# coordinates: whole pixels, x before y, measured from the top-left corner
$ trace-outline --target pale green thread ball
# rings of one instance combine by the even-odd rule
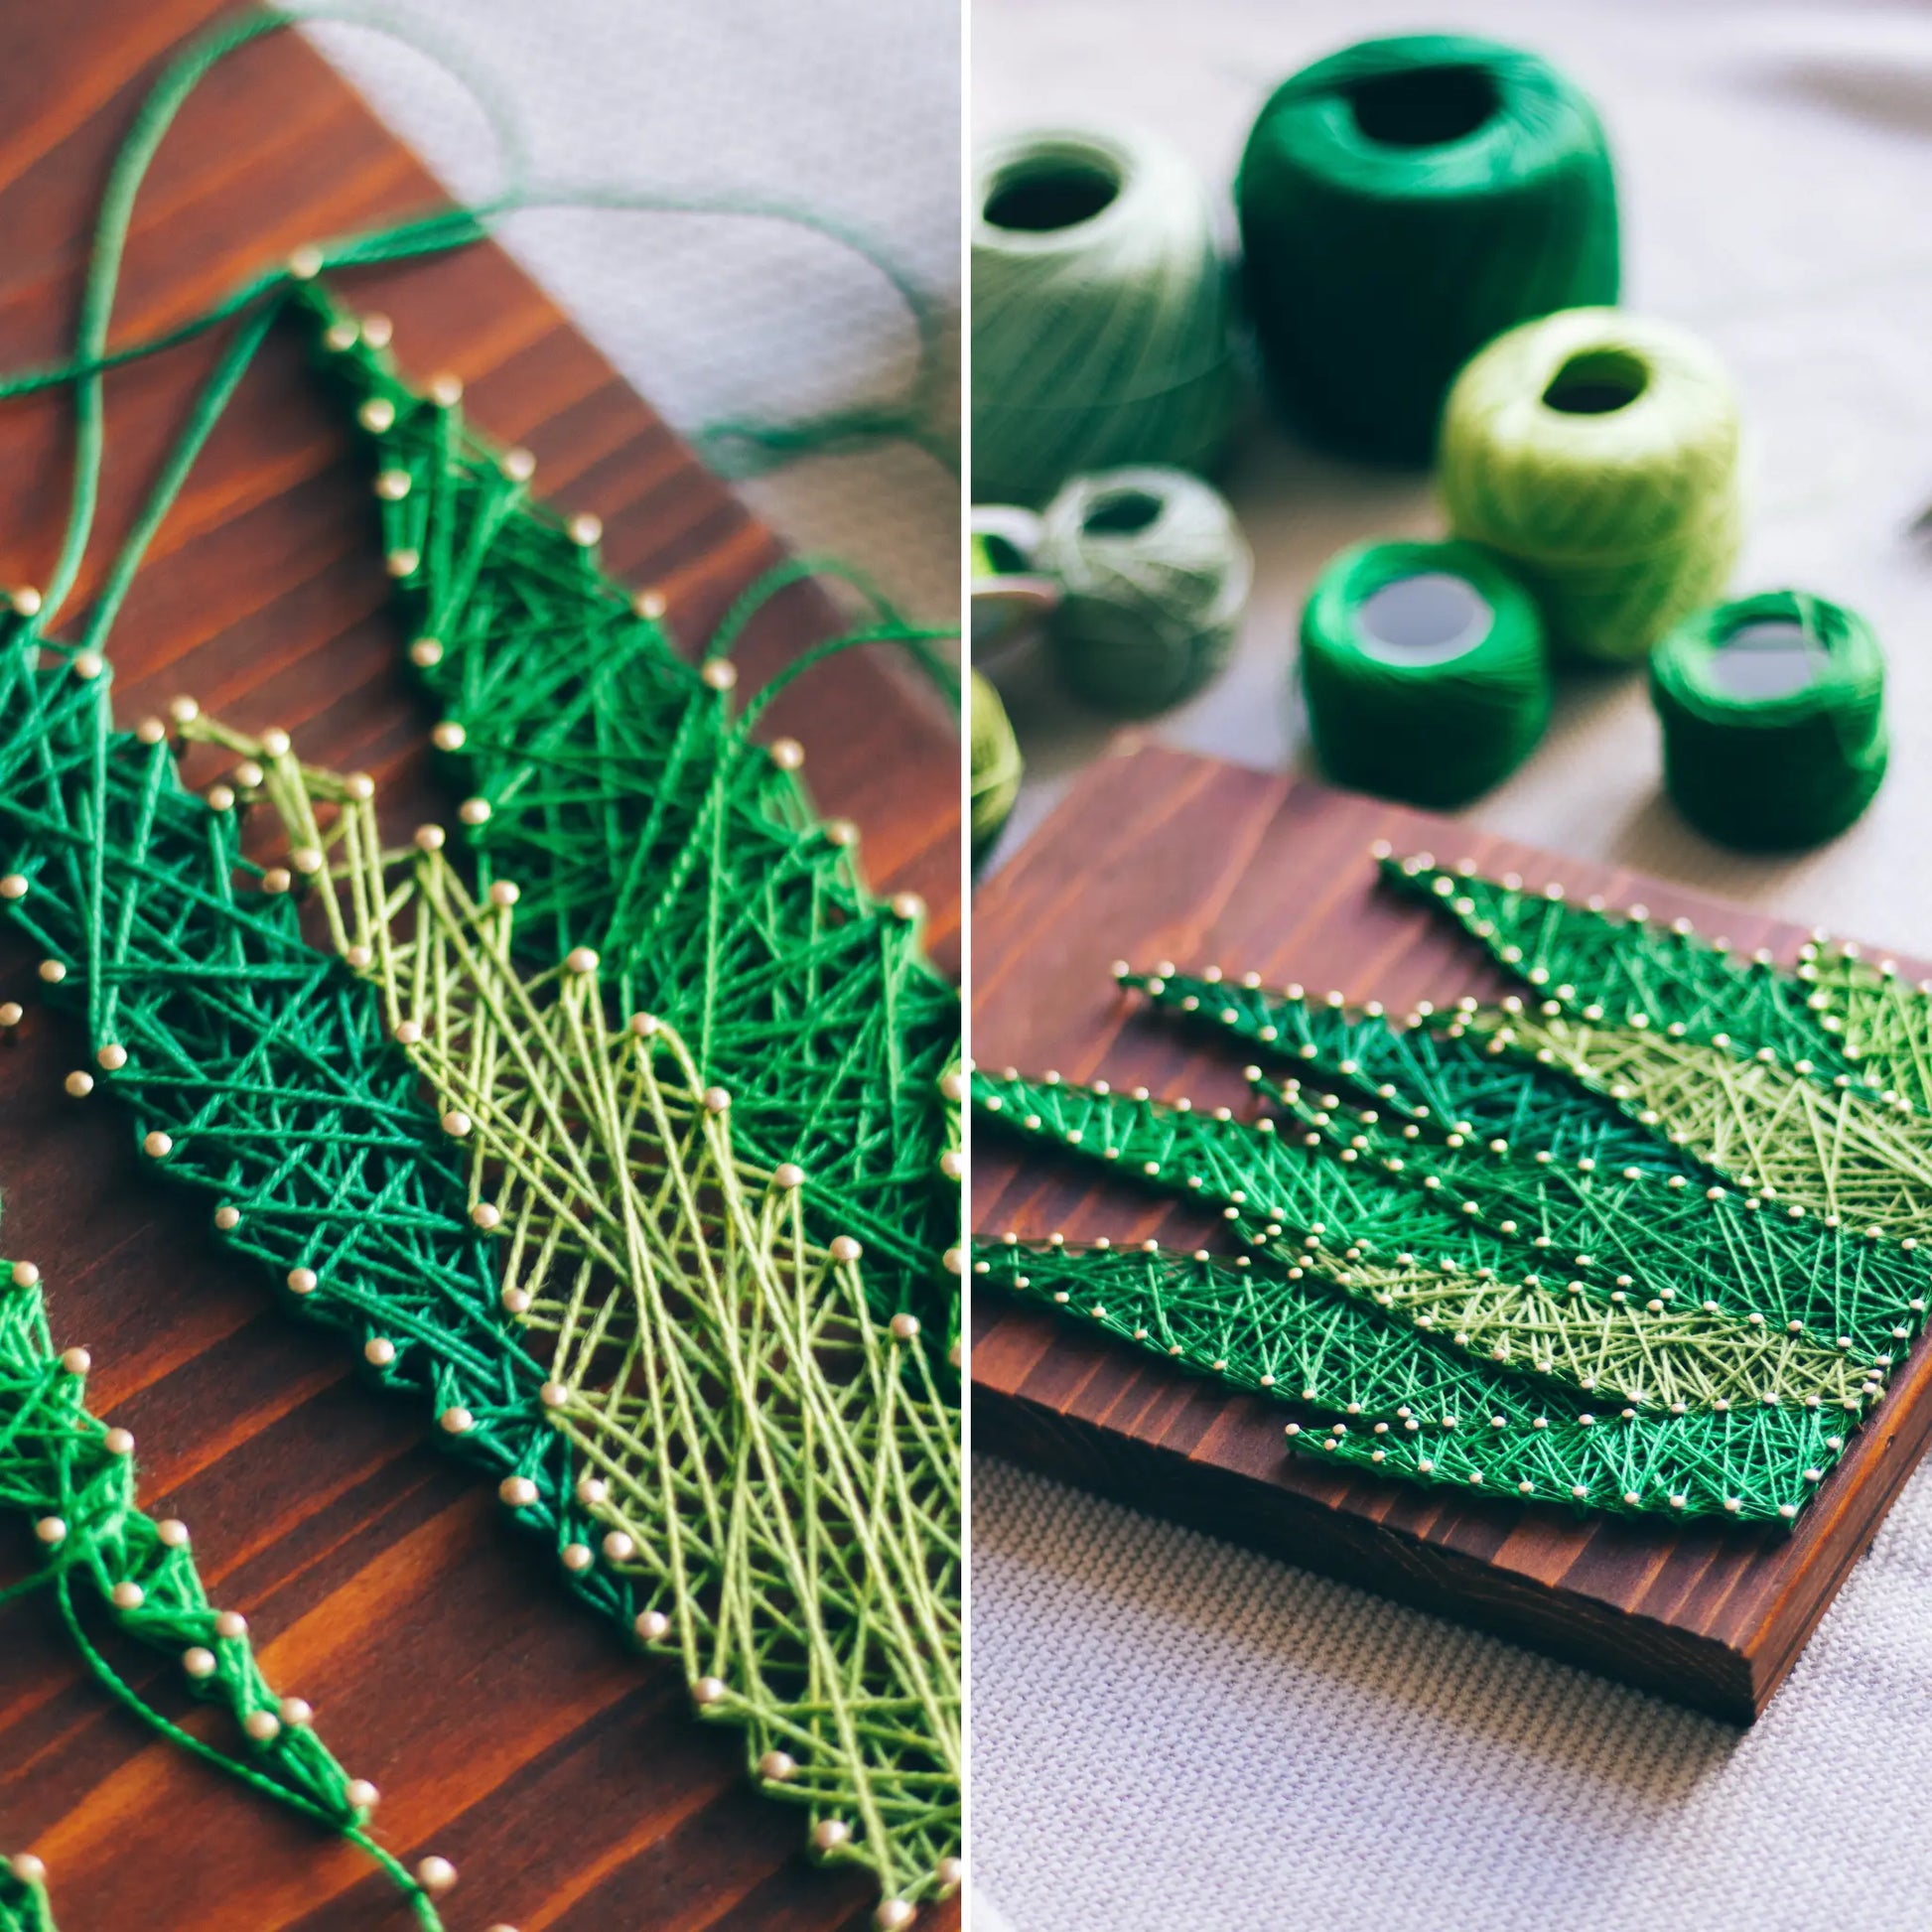
[[[1223,668],[1237,636],[1252,578],[1252,554],[1229,505],[1210,485],[1177,470],[1135,466],[1081,478],[1066,485],[1044,513],[1036,565],[1059,582],[1062,597],[1049,633],[1057,669],[1069,690],[1098,709],[1129,718],[1151,715],[1196,694]]]
[[[1045,130],[994,141],[978,157],[972,220],[973,493],[976,499],[1040,505],[1071,476],[1132,462],[1209,469],[1223,450],[1233,418],[1238,383],[1231,357],[1232,294],[1206,192],[1186,160],[1164,142],[1135,134]]]
[[[974,670],[969,683],[970,808],[968,813],[975,860],[991,848],[1008,819],[1019,792],[1025,767],[1016,734],[998,691],[984,675]]]
[[[1454,534],[1505,556],[1541,603],[1553,649],[1574,657],[1618,663],[1640,662],[1679,618],[1721,597],[1734,564],[1740,536],[1737,404],[1730,380],[1713,352],[1681,328],[1608,309],[1572,310],[1523,325],[1498,339],[1472,359],[1451,388],[1445,416],[1440,463],[1441,490]]]

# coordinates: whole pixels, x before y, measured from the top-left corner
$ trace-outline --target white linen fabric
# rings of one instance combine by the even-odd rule
[[[1932,1773],[1932,1473],[1910,1486],[1766,1717],[1746,1733],[1449,1624],[978,1457],[975,1463],[971,1643],[973,1868],[979,1896],[1017,1932],[1284,1932],[1350,1924],[1391,1932],[1792,1932],[1840,1921],[1932,1926],[1932,1845],[1907,1822]],[[1164,130],[1224,186],[1266,90],[1308,59],[1366,35],[1442,25],[1533,45],[1573,72],[1602,107],[1625,188],[1627,301],[1708,335],[1737,373],[1752,441],[1753,529],[1736,585],[1808,587],[1866,613],[1889,649],[1894,769],[1867,818],[1826,852],[1794,860],[1742,860],[1695,837],[1659,795],[1656,730],[1640,677],[1570,679],[1549,741],[1519,775],[1466,813],[1470,822],[1578,855],[1610,860],[1932,958],[1932,543],[1911,527],[1932,498],[1932,19],[1910,6],[1737,4],[1737,0],[1459,0],[1431,14],[1367,0],[976,0],[975,132],[1045,119],[1132,121]],[[1217,686],[1156,728],[1170,743],[1274,768],[1307,757],[1290,683],[1299,605],[1324,558],[1355,537],[1440,529],[1426,483],[1319,459],[1257,424],[1226,481],[1257,551],[1257,591],[1239,656]],[[1034,827],[1106,729],[1036,692],[1018,714],[1034,772],[1011,838]]]
[[[626,0],[404,0],[395,11],[489,79],[526,134],[536,176],[551,185],[643,188],[789,202],[868,231],[956,319],[959,286],[960,28],[958,0],[843,0],[806,7],[779,0],[691,0],[647,6]],[[914,334],[901,305],[871,267],[827,241],[764,221],[544,209],[510,217],[501,238],[627,379],[685,433],[723,417],[794,415],[848,401],[898,397],[914,366]],[[937,622],[958,611],[958,481],[916,450],[897,445],[811,459],[740,485],[747,498],[798,551],[832,551],[869,569],[914,616]],[[479,197],[497,179],[478,111],[421,57],[367,31],[322,24],[308,30],[392,125],[458,193]]]

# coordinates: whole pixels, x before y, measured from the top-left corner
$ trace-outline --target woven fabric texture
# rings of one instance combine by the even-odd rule
[[[634,0],[547,0],[539,6],[409,0],[404,12],[496,80],[545,181],[785,199],[864,227],[939,301],[958,307],[960,20],[952,0],[852,0],[810,9],[759,0],[639,7]],[[759,222],[545,210],[511,218],[502,238],[621,372],[685,434],[724,416],[791,414],[899,393],[912,368],[913,334],[899,305],[866,266],[821,239]],[[957,482],[924,456],[900,446],[819,458],[742,483],[743,494],[797,550],[832,551],[861,563],[924,620],[937,621],[958,609]],[[479,194],[493,179],[475,110],[418,57],[367,34],[325,25],[315,38],[387,119],[459,193]]]

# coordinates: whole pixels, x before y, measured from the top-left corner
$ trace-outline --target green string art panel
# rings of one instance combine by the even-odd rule
[[[595,521],[558,519],[531,497],[528,459],[478,440],[448,386],[416,393],[352,318],[309,287],[292,306],[368,439],[387,563],[463,801],[454,833],[426,826],[399,852],[384,848],[367,777],[305,770],[282,732],[244,740],[181,701],[169,727],[113,728],[105,655],[49,640],[31,608],[7,619],[0,653],[0,904],[37,947],[48,998],[83,1019],[97,1081],[127,1107],[153,1169],[201,1196],[218,1234],[266,1266],[292,1312],[348,1332],[379,1383],[419,1392],[445,1445],[488,1474],[506,1509],[551,1547],[566,1586],[683,1670],[699,1718],[740,1727],[759,1787],[804,1807],[814,1855],[872,1870],[889,1928],[958,1880],[960,1789],[959,1098],[957,996],[922,957],[917,900],[875,901],[858,875],[852,827],[811,811],[791,741],[759,744],[750,730],[774,686],[737,708],[729,646],[763,598],[807,572],[787,565],[725,620],[701,668],[675,654],[653,600],[626,593],[598,568]],[[233,765],[202,795],[183,782],[181,742],[223,747]],[[821,648],[920,634],[881,617]]]
[[[481,94],[507,176],[496,198],[303,246],[158,337],[110,345],[115,288],[141,183],[175,116],[214,65],[296,17],[243,8],[179,50],[137,112],[104,185],[70,360],[0,377],[0,397],[70,390],[76,431],[69,519],[46,586],[0,606],[0,914],[35,947],[43,993],[84,1030],[87,1059],[68,1091],[114,1097],[155,1174],[197,1195],[217,1237],[264,1268],[290,1313],[347,1336],[375,1383],[416,1397],[437,1440],[483,1474],[576,1595],[681,1671],[699,1720],[735,1728],[759,1788],[798,1807],[813,1856],[870,1871],[888,1932],[959,1881],[961,1511],[959,1361],[963,1079],[957,995],[922,953],[923,904],[866,890],[853,825],[813,809],[796,741],[760,732],[770,699],[831,652],[886,641],[932,666],[943,631],[906,623],[850,571],[791,561],[750,586],[691,664],[674,648],[660,597],[623,588],[601,568],[597,518],[556,516],[533,494],[533,459],[476,434],[453,377],[412,386],[389,355],[387,324],[340,308],[317,279],[329,268],[422,259],[477,243],[493,214],[559,198],[526,175],[524,145]],[[391,847],[368,775],[305,767],[283,731],[244,737],[179,699],[169,720],[115,726],[108,639],[144,558],[272,329],[300,329],[327,391],[359,428],[374,528],[457,812]],[[362,1830],[373,1790],[341,1774],[295,1700],[275,1698],[254,1667],[239,1619],[208,1606],[180,1531],[136,1511],[130,1445],[79,1408],[83,1363],[52,1354],[31,1266],[0,1287],[0,1498],[41,1525],[39,1570],[95,1676],[167,1735],[370,1851],[428,1929],[454,1872],[434,1858],[408,1873]],[[85,612],[58,629],[88,553],[106,457],[105,372],[231,323],[225,345]],[[139,1704],[81,1624],[79,1604],[178,1657],[193,1692],[234,1714],[246,1751],[226,1758]],[[582,191],[578,204],[783,219],[853,248],[901,296],[920,339],[919,401],[943,375],[942,334],[928,302],[865,239],[795,207],[678,194]],[[830,585],[858,615],[743,702],[732,650],[769,600],[811,578]],[[905,412],[870,410],[736,431],[771,454],[910,429]],[[0,1870],[0,1924],[46,1924],[43,1872],[29,1853]],[[413,29],[363,21],[465,78]],[[221,777],[192,790],[182,760],[221,755]]]
[[[972,1097],[983,1120],[1221,1214],[1230,1242],[1196,1250],[994,1239],[974,1244],[974,1274],[1229,1384],[1294,1402],[1293,1449],[1389,1475],[1606,1513],[1792,1523],[1875,1406],[1925,1319],[1928,1271],[1920,1246],[1932,1208],[1932,999],[1855,948],[1809,944],[1792,967],[1649,919],[1423,860],[1384,861],[1388,881],[1458,922],[1524,989],[1488,1007],[1469,999],[1401,1017],[1209,972],[1119,973],[1158,1010],[1211,1031],[1250,1060],[1255,1117],[1092,1085],[975,1070]]]

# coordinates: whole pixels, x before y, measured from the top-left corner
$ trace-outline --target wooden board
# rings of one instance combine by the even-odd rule
[[[457,1932],[497,1924],[588,1932],[723,1925],[813,1932],[870,1923],[868,1879],[808,1864],[800,1813],[754,1795],[737,1733],[695,1725],[677,1671],[638,1659],[608,1624],[574,1602],[477,1480],[431,1447],[416,1405],[375,1395],[354,1377],[337,1338],[286,1321],[251,1268],[216,1252],[195,1204],[141,1174],[124,1116],[61,1092],[81,1042],[33,1001],[30,962],[0,954],[0,996],[29,1002],[24,1037],[0,1055],[0,1252],[40,1262],[59,1338],[94,1351],[93,1406],[137,1434],[146,1505],[187,1518],[215,1600],[248,1614],[272,1682],[313,1701],[323,1734],[348,1768],[383,1787],[377,1834],[400,1855],[445,1854],[463,1874],[446,1914]],[[399,826],[439,810],[422,754],[427,720],[401,675],[365,478],[294,341],[272,344],[159,543],[113,640],[118,713],[131,721],[183,690],[249,728],[284,725],[308,759],[376,774]],[[399,1932],[414,1921],[367,1861],[148,1736],[75,1664],[51,1608],[29,1601],[0,1610],[0,1847],[44,1856],[63,1932]],[[536,452],[541,492],[604,516],[611,568],[666,591],[678,634],[694,641],[776,547],[501,252],[485,249],[343,285],[394,318],[397,353],[412,372],[458,371],[483,428]],[[341,233],[436,197],[423,169],[305,43],[284,34],[219,69],[163,149],[130,255],[119,332],[151,331],[312,235]],[[69,0],[0,13],[0,369],[56,358],[65,348],[104,163],[162,57],[218,9],[207,0]],[[959,866],[956,735],[920,681],[872,652],[811,674],[771,724],[801,739],[820,803],[860,821],[874,884],[925,895],[942,958],[956,946]],[[0,407],[0,583],[39,582],[55,552],[67,478],[67,409],[53,399]],[[213,351],[200,346],[113,378],[104,539],[116,539]],[[748,662],[769,668],[824,631],[830,613],[805,592],[761,621]],[[186,1707],[172,1665],[116,1652],[139,1689],[171,1713]],[[15,1574],[26,1545],[6,1526],[0,1559]],[[953,1904],[920,1923],[957,1926]]]
[[[1743,1724],[1758,1716],[1871,1536],[1932,1433],[1932,1351],[1924,1338],[1792,1534],[1603,1521],[1372,1479],[1289,1455],[1285,1405],[1227,1391],[1061,1316],[983,1293],[972,1311],[973,1443],[1134,1504],[1354,1581]],[[1146,750],[1090,767],[1050,819],[975,898],[974,1054],[980,1064],[1136,1084],[1204,1105],[1243,1104],[1242,1055],[1157,1016],[1113,987],[1110,961],[1222,967],[1392,1006],[1502,990],[1470,943],[1440,916],[1377,886],[1371,841],[1602,895],[1791,958],[1799,929],[1606,867],[1564,861],[1404,808],[1167,751]],[[1019,1159],[1011,1140],[981,1131],[974,1146],[975,1226],[983,1233],[1202,1241],[1217,1223],[1113,1184],[1069,1160]]]

